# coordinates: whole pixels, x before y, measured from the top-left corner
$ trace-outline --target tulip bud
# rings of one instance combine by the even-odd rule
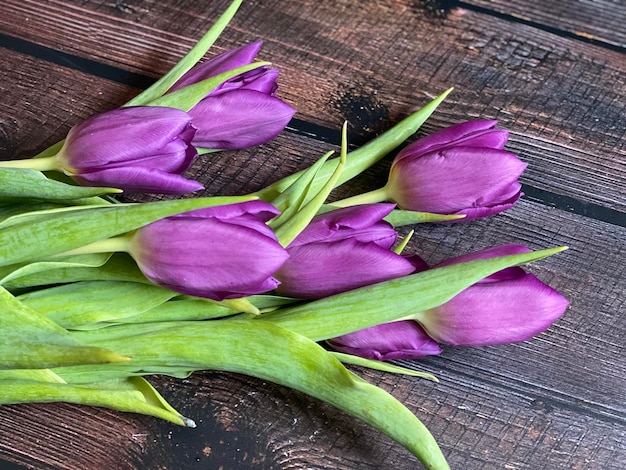
[[[442,343],[454,345],[474,346],[495,345],[523,341],[545,330],[565,312],[569,302],[562,295],[519,267],[511,267],[494,274],[471,286],[441,306],[419,313],[414,317],[431,337]],[[531,251],[522,245],[505,245],[473,253],[449,260],[434,267],[469,261]]]
[[[265,222],[277,215],[278,211],[271,205],[262,201],[251,201],[243,203],[212,207],[193,211],[163,219],[138,229],[131,237],[128,243],[128,250],[146,277],[154,283],[181,293],[218,300],[237,298],[269,291],[277,286],[278,282],[272,275],[287,259],[288,255]]]
[[[430,337],[417,322],[410,320],[401,321],[382,324],[328,340],[328,344],[337,351],[365,358],[384,361],[398,359],[418,359],[430,355],[438,355],[442,351],[437,342]]]
[[[465,221],[492,215],[512,207],[521,197],[521,185],[517,180],[527,165],[514,155],[502,150],[509,136],[506,131],[493,129],[497,121],[471,121],[449,127],[410,144],[399,153],[392,163],[388,181],[384,187],[332,203],[343,208],[349,205],[384,201],[393,201],[402,209],[413,211],[449,215],[466,215],[461,220]]]
[[[239,149],[266,143],[280,133],[288,123],[295,112],[293,108],[276,97],[278,70],[261,67],[228,80],[212,91],[189,111],[198,130],[192,143],[197,147],[215,149]],[[256,42],[230,51],[197,65],[181,77],[169,91],[174,91],[227,71],[252,63],[261,46],[262,42]]]
[[[507,131],[493,129],[497,121],[470,121],[450,127],[419,140],[403,149],[393,161],[386,189],[390,199],[403,209],[444,214],[466,214],[466,220],[489,216],[505,210],[513,206],[521,196],[521,185],[517,180],[527,165],[514,155],[503,150],[508,137]]]
[[[150,193],[179,194],[204,188],[200,183],[183,178],[181,174],[189,168],[197,154],[191,143],[195,130],[190,116],[179,109],[147,106],[121,108],[90,117],[70,130],[62,148],[53,159],[57,167],[82,185],[123,189],[127,193],[145,192]]]
[[[395,253],[391,249],[398,235],[391,225],[381,219],[394,209],[394,204],[372,204],[342,208],[316,216],[304,230],[286,247],[290,257],[275,274],[282,284],[277,289],[278,294],[300,298],[320,298],[413,273],[421,260],[409,259]]]

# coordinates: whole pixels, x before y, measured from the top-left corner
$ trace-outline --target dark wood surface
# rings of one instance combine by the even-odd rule
[[[490,245],[515,242],[538,248],[568,244],[569,251],[531,266],[534,273],[569,297],[572,306],[548,331],[525,343],[480,349],[446,348],[440,357],[402,364],[436,373],[441,383],[357,369],[364,377],[392,393],[420,417],[439,441],[453,469],[626,469],[626,158],[626,25],[626,5],[619,1],[447,2],[397,0],[281,1],[247,1],[209,55],[260,39],[264,40],[262,56],[281,69],[279,95],[299,110],[292,124],[275,141],[255,149],[201,158],[192,170],[207,186],[205,194],[241,194],[253,191],[314,161],[327,150],[336,148],[341,122],[348,119],[352,144],[361,144],[452,85],[456,89],[425,125],[420,135],[466,119],[495,118],[511,133],[509,148],[530,164],[522,179],[526,196],[514,209],[489,219],[451,226],[418,226],[411,248],[432,262]],[[182,380],[156,376],[150,379],[175,407],[198,422],[197,429],[183,429],[148,417],[64,404],[4,406],[0,408],[0,459],[29,468],[74,469],[300,468],[377,469],[412,469],[418,466],[403,448],[362,423],[318,401],[276,385],[240,375],[206,371]],[[4,0],[0,5],[1,72],[0,158],[26,158],[63,137],[69,128],[92,114],[121,105],[175,63],[225,9],[227,1]],[[338,197],[384,183],[387,166],[383,163],[338,192]]]

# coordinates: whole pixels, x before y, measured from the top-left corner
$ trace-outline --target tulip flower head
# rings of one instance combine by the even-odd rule
[[[287,247],[290,257],[275,275],[282,282],[277,290],[278,294],[300,298],[320,298],[409,274],[415,272],[421,260],[409,259],[395,253],[391,249],[398,235],[391,225],[381,219],[394,209],[394,204],[369,204],[349,207],[335,210],[316,216],[311,222]]]
[[[251,201],[242,203],[206,208],[162,219],[139,229],[131,236],[128,250],[146,277],[154,283],[181,293],[218,300],[237,298],[269,291],[277,286],[278,282],[272,275],[287,259],[288,255],[265,222],[277,215],[278,211],[268,203],[261,201]]]
[[[507,210],[517,202],[522,194],[518,179],[527,165],[516,156],[502,149],[509,138],[506,131],[493,129],[497,121],[471,121],[452,126],[425,137],[405,147],[394,160],[391,167],[388,181],[383,188],[334,203],[341,206],[362,202],[394,201],[400,209],[423,212],[464,215],[463,221],[489,216]]]
[[[204,188],[200,183],[181,176],[192,164],[197,154],[195,149],[191,144],[195,131],[190,115],[175,108],[145,106],[121,108],[93,116],[72,128],[69,132],[62,148],[53,159],[61,170],[82,185],[119,188],[128,193],[149,193],[180,194]]]
[[[442,350],[437,342],[429,336],[417,322],[410,320],[400,321],[382,324],[344,335],[327,341],[330,346],[337,351],[369,359],[384,361],[398,359],[417,359],[427,356],[440,354]]]
[[[565,312],[569,302],[559,293],[519,267],[512,267],[496,273],[471,286],[441,306],[417,314],[415,318],[432,338],[442,343],[453,345],[473,346],[496,345],[524,341],[545,330]],[[497,256],[526,252],[531,250],[521,245],[505,245],[473,253],[449,260],[434,267]]]
[[[261,67],[228,80],[212,91],[189,111],[198,130],[193,141],[196,147],[212,149],[240,149],[262,144],[272,139],[282,131],[295,113],[295,109],[276,97],[278,70],[265,67]],[[252,63],[260,49],[262,42],[256,42],[230,51],[197,65],[183,75],[169,91],[174,91],[227,71]]]

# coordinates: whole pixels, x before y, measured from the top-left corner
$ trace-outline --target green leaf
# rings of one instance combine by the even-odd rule
[[[310,222],[324,204],[326,199],[335,186],[336,181],[339,179],[346,164],[347,146],[347,123],[344,123],[342,131],[342,147],[339,161],[336,165],[335,169],[323,186],[312,195],[309,190],[304,198],[306,202],[298,209],[298,211],[274,230],[277,237],[282,246],[288,246]]]
[[[361,147],[348,154],[346,165],[336,185],[338,186],[353,178],[377,162],[400,145],[408,138],[413,135],[452,90],[452,88],[447,90],[418,111],[412,114],[382,134]],[[270,202],[291,185],[299,176],[302,172],[298,172],[282,179],[259,191],[255,194],[262,199]],[[313,184],[313,188],[323,186],[335,169],[337,163],[333,160],[329,160],[323,167],[317,175]]]
[[[242,0],[234,0],[227,9],[207,32],[183,58],[165,75],[143,92],[128,102],[125,106],[130,106],[145,105],[160,97],[176,83],[180,77],[195,65],[205,54],[224,30],[236,13],[242,3]]]
[[[23,269],[9,275],[0,282],[7,290],[14,290],[47,285],[83,281],[122,281],[146,283],[151,283],[142,273],[133,259],[126,253],[96,253],[58,257],[60,262],[47,261],[37,262],[25,265]],[[89,263],[69,262],[69,260],[81,259],[84,257],[105,258],[105,263],[89,265]],[[16,265],[11,265],[6,267],[0,267],[0,273],[4,272],[4,268],[9,268]]]
[[[237,312],[225,307],[207,300],[198,298],[175,298],[144,311],[137,315],[123,317],[119,317],[114,320],[109,320],[109,325],[118,324],[129,324],[148,323],[170,321],[182,321],[207,320],[219,318],[236,314]]]
[[[0,305],[2,312],[0,316],[0,329],[3,337],[0,343],[0,369],[44,369],[59,366],[79,364],[93,364],[125,361],[129,359],[106,349],[80,345],[67,331],[37,312],[25,306],[4,289],[0,287]]]
[[[443,304],[471,285],[492,274],[508,267],[536,261],[564,250],[565,246],[550,249],[473,261],[446,266],[383,282],[302,304],[257,316],[253,321],[267,321],[276,324],[317,341],[333,338],[376,325],[411,317],[415,314]]]
[[[42,382],[65,383],[64,380],[50,369],[4,369],[0,371],[0,381],[11,380],[9,381],[18,380],[22,380]]]
[[[198,198],[134,204],[121,204],[62,210],[45,211],[41,213],[16,216],[6,220],[0,226],[0,266],[37,260],[77,248],[99,240],[105,239],[134,230],[164,217],[196,209],[217,205],[247,201],[251,197],[216,197],[214,198]]]
[[[341,353],[332,351],[331,354],[332,354],[343,363],[364,367],[375,370],[392,373],[423,378],[437,382],[440,381],[432,374],[407,368],[384,362],[376,360],[372,360],[348,354]]]
[[[24,305],[49,318],[62,327],[68,329],[84,327],[101,322],[116,322],[128,317],[136,316],[156,307],[179,295],[175,292],[155,285],[141,283],[118,281],[83,281],[34,291],[18,296],[18,300]]]
[[[274,227],[280,226],[283,222],[296,213],[303,205],[305,200],[309,195],[311,183],[322,165],[326,162],[333,152],[331,151],[324,155],[311,166],[307,169],[300,173],[299,177],[282,193],[272,201],[272,205],[282,212],[280,215],[270,221],[270,225]]]
[[[236,303],[213,302],[207,299],[188,296],[179,296],[137,315],[118,319],[108,324],[149,323],[168,321],[188,321],[211,320],[235,315],[239,318],[243,315],[237,315],[245,310],[237,307]],[[255,295],[246,298],[253,306],[264,311],[271,311],[298,301],[294,299],[269,295]],[[252,316],[257,315],[259,311],[255,311]]]
[[[102,382],[86,385],[78,385],[28,380],[0,380],[0,404],[63,402],[84,405],[99,406],[125,412],[141,413],[147,415],[157,417],[182,426],[195,427],[195,423],[174,410],[143,378],[127,378],[108,382]]]
[[[20,263],[0,267],[0,284],[9,290],[16,288],[22,288],[57,283],[70,282],[63,279],[58,273],[67,270],[99,267],[106,263],[111,257],[111,253],[94,253],[92,254],[86,254],[61,257],[54,261],[44,261],[24,264]]]
[[[429,469],[447,469],[448,465],[433,437],[414,414],[387,392],[362,380],[350,372],[331,354],[310,339],[267,322],[249,321],[217,320],[206,322],[181,322],[146,325],[112,327],[88,332],[75,332],[76,337],[87,344],[110,348],[133,357],[132,363],[109,366],[109,370],[119,370],[120,374],[137,372],[162,374],[173,366],[198,370],[221,370],[245,374],[287,386],[320,399],[366,422],[406,447]]]
[[[44,174],[36,170],[12,168],[0,168],[0,202],[6,201],[17,202],[25,200],[48,201],[68,201],[75,200],[108,194],[122,193],[121,190],[113,188],[100,188],[76,186],[71,185],[47,178]]]
[[[395,209],[383,219],[396,227],[397,227],[422,223],[441,222],[463,219],[466,215],[449,215],[405,210]]]

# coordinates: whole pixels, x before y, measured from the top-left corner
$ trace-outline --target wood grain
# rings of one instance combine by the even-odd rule
[[[458,2],[462,8],[470,8],[478,6],[490,11],[497,12],[524,21],[531,22],[539,27],[552,29],[577,36],[581,39],[592,41],[600,45],[620,50],[626,50],[626,26],[623,20],[626,13],[625,5],[618,0],[604,0],[588,2],[569,0],[561,0],[557,2],[543,2],[539,0],[531,1],[471,0],[467,2]]]
[[[488,15],[469,11],[462,15],[451,15],[444,21],[430,19],[402,2],[372,2],[365,8],[353,8],[352,2],[319,3],[303,2],[246,4],[220,42],[216,52],[261,38],[265,41],[263,57],[275,62],[282,71],[281,96],[297,107],[299,119],[337,129],[342,121],[349,117],[353,128],[352,141],[358,144],[423,103],[427,97],[454,85],[456,90],[424,128],[429,131],[457,122],[457,116],[500,119],[501,125],[511,131],[510,148],[531,164],[522,181],[530,186],[625,212],[626,204],[626,153],[623,144],[626,128],[623,96],[626,92],[626,66],[622,54],[565,38],[521,24],[494,20]],[[50,47],[84,56],[91,51],[99,51],[92,59],[152,76],[164,72],[199,37],[219,10],[217,3],[209,8],[195,1],[144,6],[135,2],[132,11],[121,11],[108,4],[91,3],[73,7],[64,2],[49,2],[47,12],[37,3],[7,1],[1,8],[6,10],[0,18],[23,18],[3,25],[10,34],[40,43],[45,36]],[[430,39],[435,36],[445,38],[446,48]],[[310,85],[302,91],[299,86],[302,82]],[[57,31],[50,39],[47,30]]]
[[[201,157],[190,172],[207,186],[203,194],[244,194],[308,165],[336,143],[336,130],[343,119],[350,119],[355,144],[375,134],[452,84],[457,88],[419,134],[470,118],[498,118],[511,132],[509,148],[530,163],[523,182],[533,187],[624,214],[626,207],[626,167],[624,101],[626,66],[621,52],[549,31],[552,27],[566,30],[577,18],[547,13],[538,4],[528,7],[546,27],[541,29],[482,11],[451,11],[445,16],[432,17],[419,2],[396,1],[280,2],[247,2],[215,48],[216,52],[261,38],[266,56],[282,70],[280,95],[299,108],[298,120],[273,142],[254,149]],[[455,469],[621,469],[626,467],[625,338],[626,228],[524,199],[513,209],[499,216],[466,224],[419,226],[409,248],[432,262],[499,243],[522,243],[534,248],[568,244],[569,251],[531,266],[530,270],[571,299],[570,309],[551,329],[530,341],[514,345],[476,349],[448,347],[440,357],[402,364],[436,373],[441,383],[354,369],[404,402],[432,431]],[[184,429],[147,417],[63,404],[5,406],[0,408],[0,458],[36,469],[338,468],[343,469],[416,468],[407,451],[360,422],[320,402],[277,385],[234,374],[201,371],[184,380],[160,377],[150,379],[172,404],[198,422],[198,429]],[[228,2],[162,1],[107,2],[6,0],[0,6],[0,32],[51,49],[38,58],[36,52],[2,48],[0,134],[0,158],[26,158],[65,136],[69,127],[92,114],[119,106],[137,92],[126,72],[154,78],[165,71],[204,31]],[[388,160],[337,191],[336,197],[380,186],[386,178]],[[612,18],[600,15],[588,22],[591,31],[610,30]],[[107,80],[95,65],[112,67]],[[609,11],[606,3],[585,6]],[[616,27],[612,41],[624,32]]]

